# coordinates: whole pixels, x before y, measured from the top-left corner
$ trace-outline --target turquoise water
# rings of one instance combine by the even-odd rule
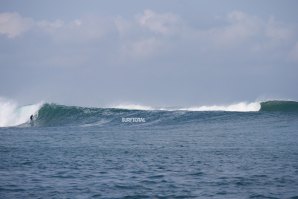
[[[40,109],[33,122],[14,127],[6,127],[0,128],[0,198],[298,198],[298,111],[284,110],[282,108],[251,112],[204,111],[200,112],[184,111],[144,111],[113,109],[105,109],[74,107],[46,104]],[[128,122],[122,122],[122,118],[144,118],[146,121]]]

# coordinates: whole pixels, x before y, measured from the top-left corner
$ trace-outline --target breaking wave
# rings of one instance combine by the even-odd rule
[[[43,104],[44,103],[39,103],[31,105],[21,106],[19,106],[16,102],[0,98],[0,127],[3,127],[16,126],[27,122],[30,115],[34,115],[39,111]]]
[[[31,105],[21,106],[14,102],[6,100],[0,99],[0,127],[21,126],[33,126],[57,126],[64,125],[97,126],[108,125],[112,126],[117,125],[123,125],[121,118],[146,118],[146,124],[172,124],[174,120],[175,123],[184,122],[195,121],[208,115],[212,112],[216,112],[222,114],[246,112],[298,112],[298,102],[294,101],[271,101],[247,103],[243,102],[224,106],[220,106],[216,105],[212,106],[201,106],[185,108],[154,108],[149,106],[135,105],[120,105],[108,108],[95,108],[61,105],[50,103],[39,103]],[[34,114],[34,121],[30,122],[29,116]]]

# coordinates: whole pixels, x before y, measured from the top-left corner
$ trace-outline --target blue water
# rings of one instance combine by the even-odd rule
[[[77,116],[75,121],[68,113],[68,118],[72,118],[75,123],[65,118],[65,124],[54,125],[55,121],[45,123],[43,119],[36,120],[35,124],[23,126],[0,128],[0,198],[231,198],[298,198],[298,116],[297,112],[203,112],[184,112],[140,111],[96,110],[106,117],[104,122],[90,112],[87,120]],[[122,117],[133,117],[144,117],[147,122],[137,123],[125,123],[121,122]]]

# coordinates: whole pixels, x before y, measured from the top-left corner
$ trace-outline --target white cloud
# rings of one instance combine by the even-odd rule
[[[271,38],[272,40],[279,41],[285,41],[291,39],[293,35],[293,28],[287,25],[282,23],[283,22],[278,22],[274,17],[270,17],[269,21],[267,22],[266,27],[265,33],[267,37]]]
[[[37,26],[45,31],[49,32],[53,32],[58,29],[63,27],[65,25],[64,22],[65,21],[60,20],[56,20],[52,22],[44,20],[42,21],[36,22],[36,24]]]
[[[55,39],[61,41],[63,40],[68,41],[72,40],[75,41],[87,41],[91,39],[99,39],[110,29],[109,25],[110,21],[96,17],[87,17],[75,20],[68,22],[58,19],[54,21],[43,20],[39,21],[30,18],[24,17],[19,14],[15,12],[11,13],[0,13],[0,34],[4,34],[9,38],[14,38],[28,31],[33,30],[39,30],[44,33],[48,33]]]
[[[214,27],[203,31],[203,36],[207,37],[205,39],[209,40],[212,46],[219,48],[224,48],[237,46],[245,42],[258,35],[260,31],[261,27],[261,23],[257,17],[250,16],[240,11],[233,11],[227,15],[226,20],[229,23],[225,24],[227,25]]]
[[[0,34],[3,34],[10,38],[14,38],[20,35],[30,29],[30,28],[33,24],[33,23],[32,19],[28,18],[25,18],[19,15],[18,13],[14,12],[7,12],[5,13],[0,13]]]
[[[248,53],[270,53],[274,52],[281,57],[291,51],[291,57],[294,57],[296,50],[291,50],[295,35],[296,29],[292,26],[278,21],[271,17],[268,19],[248,14],[241,11],[233,11],[220,18],[218,24],[211,27],[203,28],[196,28],[189,23],[185,23],[179,16],[169,13],[157,13],[151,10],[146,10],[136,18],[136,25],[132,21],[122,20],[118,20],[117,27],[119,32],[127,34],[130,32],[137,32],[138,34],[126,41],[125,49],[125,53],[135,57],[151,57],[162,53],[164,49],[180,49],[179,44],[183,44],[187,43],[191,45],[192,51],[209,53],[225,51],[229,51],[237,53],[238,50]],[[138,30],[149,30],[149,32],[144,32]],[[174,41],[177,38],[179,42]],[[171,37],[174,33],[175,37]],[[128,38],[123,37],[124,40]],[[141,34],[141,39],[139,39]]]
[[[141,16],[137,17],[137,21],[140,26],[149,30],[155,33],[167,34],[172,32],[176,30],[180,20],[179,19],[176,15],[170,13],[158,14],[151,10],[145,10],[143,14]]]
[[[168,36],[174,33],[179,33],[178,30],[179,26],[182,24],[178,16],[170,13],[164,13],[160,14],[155,12],[151,10],[146,10],[140,15],[136,16],[135,20],[128,20],[121,17],[114,18],[114,22],[117,32],[119,33],[120,39],[119,48],[120,46],[120,55],[123,59],[128,60],[138,60],[147,59],[158,56],[164,52],[167,45]]]
[[[84,18],[76,19],[69,22],[61,21],[63,20],[49,21],[42,21],[36,22],[37,27],[41,30],[49,34],[55,41],[62,42],[76,42],[74,43],[83,42],[87,42],[91,40],[97,40],[102,38],[110,28],[108,24],[109,22],[99,18],[95,17],[86,17]]]
[[[206,52],[211,53],[215,51],[219,52],[228,50],[235,51],[241,49],[250,52],[273,52],[284,51],[284,54],[290,54],[291,59],[295,60],[297,56],[297,45],[293,49],[293,43],[295,44],[297,40],[297,26],[286,24],[279,21],[272,17],[267,20],[256,16],[250,15],[241,11],[233,11],[220,18],[218,23],[212,27],[198,28],[191,23],[187,23],[177,15],[170,13],[158,13],[148,9],[141,14],[132,19],[126,19],[120,16],[104,18],[95,16],[87,16],[78,18],[71,21],[65,21],[58,19],[53,21],[45,20],[35,20],[30,18],[24,17],[17,13],[0,13],[0,33],[10,38],[14,38],[30,30],[35,30],[39,34],[45,34],[58,43],[68,42],[71,43],[83,43],[92,42],[100,40],[111,40],[109,48],[114,52],[120,52],[122,57],[126,56],[137,59],[153,57],[163,53],[164,49],[180,50],[182,44],[196,52]],[[115,41],[110,39],[118,36]],[[109,33],[119,33],[113,35]]]
[[[290,50],[292,58],[295,51],[292,49],[293,45],[297,40],[297,32],[298,28],[297,25],[291,24],[287,24],[277,20],[272,17],[266,18],[250,15],[241,11],[234,11],[218,19],[219,23],[218,24],[207,28],[195,28],[192,26],[183,29],[183,40],[189,41],[195,45],[198,53],[203,52],[207,53],[231,51],[237,54],[239,50],[248,53],[245,55],[251,55],[255,56],[262,53],[262,55],[274,55],[284,59]]]

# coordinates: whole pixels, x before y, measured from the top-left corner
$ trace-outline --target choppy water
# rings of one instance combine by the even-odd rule
[[[292,111],[226,112],[148,111],[138,111],[111,109],[79,109],[57,114],[64,118],[63,123],[56,121],[57,112],[53,112],[46,110],[47,114],[39,112],[34,124],[0,128],[0,198],[298,198],[298,112]],[[123,117],[128,118],[145,118],[146,122],[135,123],[131,122],[127,123],[121,121]]]

